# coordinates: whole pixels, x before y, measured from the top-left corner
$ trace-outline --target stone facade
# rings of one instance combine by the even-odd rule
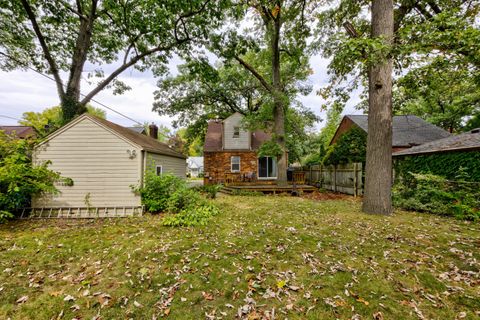
[[[231,156],[240,156],[240,170],[239,175],[244,174],[253,173],[257,174],[258,160],[257,155],[255,151],[223,151],[219,152],[204,152],[204,184],[224,183],[226,173],[231,173]]]

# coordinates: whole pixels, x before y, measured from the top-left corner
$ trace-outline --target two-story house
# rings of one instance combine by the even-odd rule
[[[223,120],[211,120],[208,124],[204,147],[204,184],[225,183],[236,183],[261,181],[266,184],[275,182],[277,175],[277,170],[276,159],[273,157],[259,157],[257,152],[263,142],[271,139],[271,135],[262,130],[250,131],[242,128],[242,122],[243,116],[239,113],[235,113]]]

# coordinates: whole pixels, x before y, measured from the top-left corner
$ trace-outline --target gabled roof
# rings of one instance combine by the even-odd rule
[[[4,131],[6,134],[10,135],[14,134],[19,138],[24,138],[31,137],[36,135],[34,129],[30,126],[15,126],[8,125],[4,126],[0,126],[0,130]]]
[[[187,159],[187,163],[189,168],[200,168],[204,166],[204,157],[188,157]]]
[[[392,121],[392,128],[393,132],[392,143],[392,147],[409,147],[422,144],[450,136],[450,133],[436,126],[425,121],[417,116],[411,115],[399,115],[397,116],[393,116]],[[368,133],[368,115],[346,115],[345,117],[352,121],[359,127]]]
[[[41,144],[42,144],[63,132],[86,118],[94,122],[122,138],[148,152],[186,159],[186,156],[171,149],[168,145],[150,137],[136,132],[104,119],[88,114],[83,114],[47,137]]]
[[[480,130],[477,129],[470,132],[457,135],[453,135],[446,138],[440,139],[404,150],[397,152],[393,153],[393,156],[398,156],[415,155],[437,153],[444,152],[459,151],[463,151],[480,150]]]
[[[223,151],[223,120],[209,120],[204,145],[204,151],[209,152]],[[251,146],[252,150],[256,150],[266,141],[271,140],[271,134],[268,133],[262,130],[256,130],[250,133],[251,135]]]

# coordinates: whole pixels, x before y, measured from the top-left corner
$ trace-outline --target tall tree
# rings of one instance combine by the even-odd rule
[[[212,40],[209,47],[213,52],[230,63],[237,63],[254,76],[268,96],[273,124],[274,141],[281,151],[277,156],[277,184],[286,184],[287,180],[286,171],[287,167],[286,146],[286,114],[291,106],[282,81],[282,73],[289,68],[301,68],[303,64],[308,64],[308,56],[310,52],[307,48],[307,40],[310,34],[309,23],[315,13],[315,1],[295,0],[279,0],[273,1],[261,0],[259,1],[239,1],[239,6],[241,13],[245,12],[247,16],[252,18],[256,23],[255,28],[250,29],[247,33],[239,33],[240,23],[245,16],[245,14],[239,16],[237,8],[232,16],[239,23],[232,28],[228,28]],[[263,49],[268,54],[269,60],[265,65],[255,67],[245,55],[247,48]]]
[[[392,57],[388,52],[388,55],[369,67],[369,98],[368,121],[368,128],[366,160],[365,186],[362,210],[367,213],[386,214],[392,214],[391,188],[392,184],[392,78],[393,64]],[[393,0],[373,0],[371,12],[372,16],[372,38],[381,38],[388,47],[393,44],[394,28],[394,11]]]
[[[338,1],[325,1],[331,5],[319,16],[318,46],[324,55],[332,58],[329,68],[331,79],[329,86],[324,91],[332,98],[344,102],[349,93],[363,85],[364,90],[361,98],[368,99],[368,103],[362,102],[358,107],[364,107],[369,114],[369,139],[374,139],[375,124],[390,117],[388,109],[379,117],[378,110],[372,109],[372,105],[386,99],[391,93],[383,91],[388,87],[383,81],[387,75],[386,70],[394,59],[397,78],[405,75],[406,71],[430,63],[432,58],[441,55],[453,57],[459,65],[474,69],[478,76],[480,32],[478,25],[478,17],[480,5],[477,1],[444,0],[397,0],[388,4],[389,8],[389,30],[380,37],[371,37],[370,27],[375,24],[373,10],[379,8],[378,3],[367,0],[356,1],[352,0],[342,0]],[[372,184],[366,195],[366,199],[382,195],[385,199],[373,204],[368,200],[364,206],[365,211],[370,211],[374,204],[380,208],[379,212],[389,212],[389,188],[384,192]],[[373,181],[382,181],[385,188],[390,178],[387,174],[389,167],[381,167],[385,170],[383,179],[374,171],[378,169],[372,164],[367,175],[375,177]],[[378,142],[387,137],[387,130],[377,137]],[[370,157],[370,161],[380,160],[385,161],[386,153],[379,158]],[[370,154],[378,152],[371,141]],[[372,10],[371,20],[365,13]],[[383,143],[380,148],[387,150]],[[380,79],[379,85],[375,82]]]
[[[115,86],[114,93],[121,93],[129,88],[117,79],[119,75],[132,66],[142,71],[152,66],[154,74],[161,74],[166,71],[168,61],[175,52],[180,54],[194,50],[191,44],[193,40],[200,41],[206,37],[211,27],[218,27],[219,18],[228,1],[212,0],[194,0],[188,1],[166,0],[159,1],[139,0],[123,1],[103,0],[0,0],[0,47],[3,51],[0,57],[0,66],[4,71],[32,66],[41,71],[46,72],[54,78],[62,108],[63,120],[67,121],[86,111],[85,105],[97,94],[106,88]],[[81,81],[87,64],[93,70],[89,75],[98,80],[93,89],[85,95],[81,95]],[[105,75],[101,65],[110,65],[113,70],[109,75]],[[67,81],[62,80],[63,72],[67,73]]]

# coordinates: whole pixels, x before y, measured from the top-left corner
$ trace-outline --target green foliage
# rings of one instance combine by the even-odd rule
[[[176,227],[183,226],[187,227],[194,226],[202,226],[206,225],[212,217],[219,214],[220,212],[218,208],[211,204],[207,203],[200,206],[188,207],[184,209],[178,213],[174,215],[170,215],[164,218],[163,225]]]
[[[11,217],[18,209],[29,206],[32,197],[39,196],[49,193],[54,194],[58,192],[54,184],[60,179],[60,175],[48,169],[48,162],[40,164],[32,164],[31,157],[34,141],[17,139],[7,135],[0,131],[0,221]]]
[[[207,196],[207,198],[214,199],[216,198],[217,194],[222,188],[223,186],[219,184],[214,184],[210,185],[203,185],[195,188],[199,191]]]
[[[158,177],[152,170],[148,170],[145,175],[144,186],[133,189],[140,194],[142,199],[142,203],[148,212],[156,213],[163,212],[168,213],[163,222],[164,226],[187,226],[206,225],[211,217],[219,213],[218,208],[211,204],[195,190],[188,187],[185,181],[170,174],[164,174]]]
[[[455,180],[458,173],[461,170],[465,171],[468,175],[468,181],[480,182],[480,152],[450,152],[448,153],[441,153],[428,155],[406,156],[408,157],[397,158],[395,162],[395,169],[396,175],[403,179],[409,176],[409,172],[416,173],[440,175],[450,180]]]
[[[38,71],[54,74],[65,121],[69,121],[76,115],[83,113],[86,103],[99,92],[106,88],[112,88],[115,95],[129,89],[126,84],[118,80],[117,76],[132,66],[141,71],[149,68],[156,76],[166,73],[170,59],[174,53],[183,56],[199,51],[194,44],[194,40],[200,43],[207,38],[212,28],[221,26],[219,21],[223,18],[222,12],[231,5],[231,1],[223,0],[208,1],[200,0],[183,1],[173,0],[152,1],[148,0],[118,1],[20,1],[0,0],[0,50],[14,58],[10,59],[0,55],[0,69],[11,70],[18,68],[35,67]],[[86,77],[92,88],[81,101],[79,95],[81,78]],[[106,65],[115,67],[111,74],[105,74],[104,69]],[[61,71],[68,72],[68,81],[61,81]],[[91,71],[85,73],[86,64]]]
[[[431,174],[417,174],[413,173],[409,176],[397,182],[393,189],[393,202],[395,206],[408,210],[412,210],[422,212],[427,212],[442,215],[453,216],[459,219],[474,220],[480,219],[480,192],[479,183],[474,183],[464,180],[468,176],[461,170],[461,175],[456,178],[460,180],[453,182],[448,180],[443,177]]]
[[[480,3],[476,1],[406,1],[400,0],[394,1],[395,9],[395,39],[393,48],[384,47],[380,39],[370,39],[371,20],[370,13],[372,1],[332,0],[319,16],[314,44],[324,57],[332,58],[329,67],[330,80],[328,86],[320,90],[324,99],[337,101],[343,104],[349,100],[353,93],[361,89],[361,101],[355,107],[367,110],[368,86],[368,66],[389,51],[395,61],[394,112],[401,114],[415,114],[434,124],[450,130],[459,130],[470,116],[479,111],[479,76],[480,58],[479,51],[480,35],[479,22]],[[355,36],[345,30],[344,22],[349,22]]]
[[[276,143],[275,138],[272,138],[272,140],[266,141],[261,145],[258,151],[258,155],[261,157],[278,157],[282,155],[284,151],[278,143]]]
[[[157,213],[166,211],[168,208],[168,202],[170,197],[178,190],[186,187],[184,181],[177,177],[170,174],[164,174],[158,177],[153,170],[147,170],[144,179],[144,183],[143,187],[135,187],[134,190],[140,194],[143,204],[148,212]]]
[[[466,68],[462,65],[456,65],[447,57],[438,57],[428,64],[417,68],[413,68],[396,82],[395,99],[395,112],[402,114],[414,114],[423,118],[427,121],[451,132],[460,131],[464,125],[465,121],[477,110],[480,110],[480,87],[475,81],[475,77],[478,72],[473,69]]]
[[[364,163],[366,155],[366,144],[367,134],[361,129],[357,127],[354,127],[347,132],[340,136],[336,143],[329,148],[325,157],[323,163],[327,165],[338,164],[342,164],[360,162]]]

